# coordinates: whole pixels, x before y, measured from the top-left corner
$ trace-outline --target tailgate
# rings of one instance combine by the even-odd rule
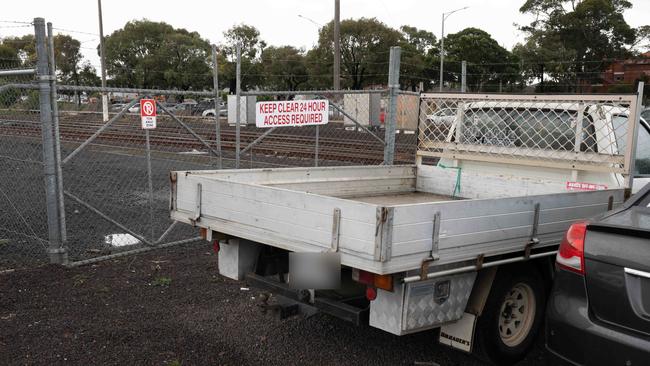
[[[215,178],[215,174],[207,172],[172,172],[171,209],[172,219],[226,234],[297,252],[318,252],[336,250],[366,259],[376,260],[376,241],[382,239],[377,237],[377,209],[374,205],[274,187]]]
[[[632,207],[606,219],[601,223],[588,226],[585,242],[585,262],[586,282],[590,311],[593,316],[602,322],[650,335],[650,207]]]

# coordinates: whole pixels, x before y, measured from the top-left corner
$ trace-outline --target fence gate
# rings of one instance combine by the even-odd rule
[[[60,93],[66,93],[73,98],[69,110],[60,110],[58,123],[60,131],[62,175],[68,255],[71,261],[81,264],[156,247],[166,246],[198,240],[196,229],[183,225],[175,225],[169,218],[169,170],[218,169],[221,163],[216,136],[215,117],[189,116],[191,104],[176,104],[172,107],[161,101],[156,101],[158,115],[156,129],[142,129],[139,111],[141,98],[137,97],[124,104],[114,104],[107,122],[103,121],[100,103],[79,104],[74,102],[74,95],[96,92],[97,88],[59,86]],[[168,99],[179,98],[179,92],[155,90],[147,98]],[[182,93],[183,98],[199,98],[210,95]],[[146,96],[148,91],[139,91],[139,95]],[[179,106],[189,106],[178,111]]]
[[[235,157],[239,168],[362,165],[376,165],[383,164],[385,160],[385,149],[395,148],[393,164],[413,164],[417,137],[415,133],[418,124],[419,94],[403,92],[398,95],[396,133],[394,142],[387,142],[386,126],[388,122],[389,101],[390,97],[387,89],[380,90],[267,91],[256,91],[242,92],[240,107],[240,125],[237,133],[236,117],[231,113],[228,117],[230,123],[226,130],[233,131],[240,136],[239,157]],[[255,118],[255,102],[284,100],[327,100],[329,105],[328,117],[329,123],[322,125],[288,126],[279,126],[266,128],[257,128]],[[237,100],[232,96],[230,103],[234,104]]]

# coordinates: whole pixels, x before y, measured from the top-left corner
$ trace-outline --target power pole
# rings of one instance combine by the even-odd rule
[[[335,5],[334,28],[334,49],[333,72],[333,86],[334,90],[340,90],[340,0],[335,0]]]
[[[439,80],[439,92],[443,92],[443,79],[444,57],[444,26],[446,15],[446,13],[442,13],[442,26],[441,37],[440,42],[441,40],[440,55]]]
[[[100,43],[100,49],[101,71],[101,84],[102,88],[106,88],[106,77],[105,54],[103,24],[102,7],[101,0],[98,0],[99,31]],[[106,92],[102,92],[102,103],[103,121],[107,122],[109,118],[108,111],[108,96]]]

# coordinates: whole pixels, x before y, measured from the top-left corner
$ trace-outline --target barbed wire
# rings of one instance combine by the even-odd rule
[[[20,24],[33,25],[33,22],[18,21],[14,20],[0,20],[0,23]]]
[[[100,35],[97,33],[91,33],[89,32],[72,30],[63,28],[54,27],[51,29],[63,32],[73,33],[80,34],[96,36],[98,37]]]
[[[16,25],[8,26],[0,25],[0,29],[15,28],[23,28],[32,27],[32,25]]]

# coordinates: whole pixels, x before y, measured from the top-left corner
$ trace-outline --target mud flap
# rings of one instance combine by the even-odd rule
[[[439,343],[468,353],[472,352],[475,329],[476,329],[477,316],[469,313],[465,313],[458,321],[442,326],[439,333]]]

